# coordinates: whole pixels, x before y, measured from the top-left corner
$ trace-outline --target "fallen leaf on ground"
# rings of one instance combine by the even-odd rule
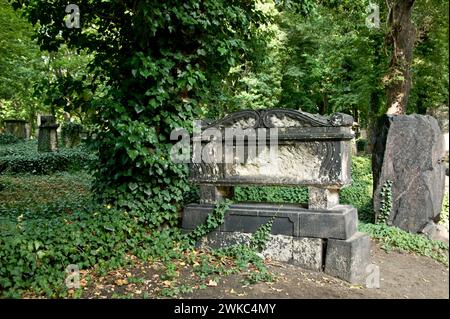
[[[115,282],[116,284],[120,286],[128,284],[127,280],[125,279],[117,279]]]

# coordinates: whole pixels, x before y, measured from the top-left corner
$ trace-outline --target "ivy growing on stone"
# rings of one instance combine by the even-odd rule
[[[377,223],[382,224],[387,224],[390,215],[392,210],[392,186],[393,182],[391,180],[387,180],[383,185],[382,189],[380,193],[381,199],[381,207],[378,215],[377,222]]]

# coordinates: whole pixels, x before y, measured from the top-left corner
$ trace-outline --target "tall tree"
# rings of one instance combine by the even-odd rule
[[[64,42],[71,48],[86,51],[94,55],[89,70],[94,79],[103,77],[109,89],[103,97],[90,103],[97,134],[93,135],[99,158],[94,173],[94,189],[100,200],[114,204],[127,210],[139,212],[139,218],[151,225],[158,226],[167,222],[172,225],[177,222],[177,211],[183,199],[183,192],[189,189],[186,167],[171,161],[170,154],[173,143],[170,138],[173,129],[192,126],[192,120],[203,106],[210,82],[221,81],[229,69],[245,58],[249,49],[246,44],[254,35],[254,31],[266,20],[264,14],[256,9],[254,0],[164,0],[135,0],[131,1],[111,0],[76,0],[81,18],[80,28],[68,28],[65,23],[68,2],[64,0],[39,0],[26,2],[14,0],[15,7],[25,7],[29,20],[38,26],[37,37],[41,48],[56,52]]]
[[[389,71],[385,79],[387,87],[387,105],[388,107],[387,114],[405,114],[412,84],[411,69],[416,34],[416,30],[412,20],[413,7],[415,0],[387,0],[387,4],[389,9],[388,20],[388,30],[387,41],[392,49],[391,61]]]

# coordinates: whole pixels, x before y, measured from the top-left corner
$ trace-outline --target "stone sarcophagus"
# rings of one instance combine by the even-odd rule
[[[194,129],[193,144],[193,154],[190,165],[190,181],[200,185],[200,203],[190,204],[185,207],[183,217],[183,228],[188,231],[203,223],[214,209],[215,203],[221,199],[233,197],[234,185],[244,185],[308,187],[309,199],[307,204],[239,203],[231,205],[224,222],[217,230],[205,238],[203,244],[214,247],[220,247],[248,241],[250,237],[259,227],[272,220],[273,224],[270,239],[264,254],[274,259],[293,263],[310,269],[323,270],[330,274],[355,283],[364,281],[366,268],[369,260],[370,241],[368,236],[357,232],[357,211],[353,206],[339,204],[339,189],[351,183],[351,146],[353,117],[339,113],[326,117],[293,110],[272,109],[240,111],[215,122],[201,122],[200,128]]]

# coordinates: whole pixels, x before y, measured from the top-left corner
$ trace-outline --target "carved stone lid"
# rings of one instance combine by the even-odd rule
[[[246,110],[233,113],[217,121],[204,121],[202,127],[202,131],[214,128],[222,130],[227,129],[234,129],[238,131],[242,130],[264,128],[268,129],[273,128],[278,128],[278,137],[283,140],[294,139],[316,140],[317,139],[350,139],[355,136],[351,128],[354,122],[353,117],[349,115],[341,113],[335,113],[330,116],[324,116],[316,114],[312,114],[300,111],[288,109],[265,109],[263,110]],[[207,136],[203,136],[202,141],[208,140]]]

